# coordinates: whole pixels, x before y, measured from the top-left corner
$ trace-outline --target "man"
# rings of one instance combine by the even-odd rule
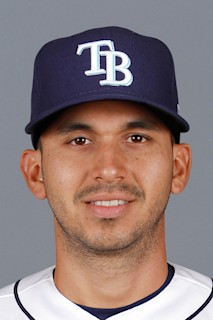
[[[179,114],[178,102],[173,60],[169,49],[159,40],[139,35],[126,29],[115,27],[107,27],[87,31],[74,36],[53,41],[45,45],[38,54],[35,62],[31,120],[25,131],[31,135],[34,149],[24,150],[21,159],[21,169],[29,189],[39,199],[47,198],[54,217],[56,245],[56,266],[21,280],[0,291],[0,319],[72,320],[101,319],[131,319],[138,320],[155,319],[173,320],[213,318],[212,279],[185,268],[167,263],[165,240],[165,209],[171,192],[177,194],[183,190],[189,178],[191,163],[191,152],[188,144],[180,143],[180,133],[189,131],[189,125]]]

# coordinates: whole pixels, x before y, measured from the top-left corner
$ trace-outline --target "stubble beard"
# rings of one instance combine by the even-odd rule
[[[85,233],[80,225],[74,226],[69,222],[68,224],[66,217],[70,216],[68,212],[64,212],[64,206],[63,201],[54,196],[49,196],[48,200],[54,215],[60,236],[59,236],[68,255],[78,260],[83,264],[91,265],[95,262],[100,265],[101,264],[112,268],[116,265],[124,265],[128,262],[129,265],[135,266],[135,263],[140,263],[144,260],[147,260],[158,248],[160,244],[159,240],[164,232],[164,214],[169,198],[170,192],[169,188],[163,191],[163,196],[154,201],[145,216],[149,217],[146,222],[142,221],[134,225],[128,234],[115,233],[117,220],[111,219],[103,219],[101,222],[101,232],[95,237],[90,237]],[[111,187],[114,191],[123,189],[126,192],[137,194],[138,199],[143,205],[145,202],[145,197],[143,192],[134,187],[122,184],[124,185]],[[99,192],[100,188],[95,188],[91,187],[76,193],[75,202],[81,201],[82,198],[89,193]],[[108,188],[110,187],[101,187],[102,190]]]

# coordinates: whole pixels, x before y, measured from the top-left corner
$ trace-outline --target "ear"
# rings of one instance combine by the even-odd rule
[[[187,144],[175,144],[173,147],[173,176],[171,192],[175,194],[182,192],[187,184],[190,175],[192,159],[191,150],[190,146]]]
[[[41,200],[46,198],[46,194],[42,175],[41,164],[41,151],[39,150],[35,150],[27,149],[22,153],[20,161],[20,168],[30,191],[34,194],[34,196]]]

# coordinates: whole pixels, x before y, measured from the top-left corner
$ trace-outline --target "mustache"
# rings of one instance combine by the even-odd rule
[[[75,193],[74,198],[74,202],[78,203],[78,202],[82,201],[86,197],[90,195],[94,195],[99,193],[101,192],[112,193],[118,191],[135,197],[135,198],[143,200],[145,196],[144,197],[144,193],[142,189],[131,184],[122,183],[120,184],[113,184],[111,185],[107,184],[93,185],[85,187]]]

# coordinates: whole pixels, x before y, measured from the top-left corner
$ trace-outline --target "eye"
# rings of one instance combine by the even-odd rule
[[[72,145],[87,145],[91,143],[92,142],[88,139],[84,137],[78,137],[74,139],[70,142]]]
[[[144,136],[145,135],[139,134],[135,134],[131,135],[129,138],[128,136],[127,142],[136,143],[142,143],[148,140],[149,139]]]

